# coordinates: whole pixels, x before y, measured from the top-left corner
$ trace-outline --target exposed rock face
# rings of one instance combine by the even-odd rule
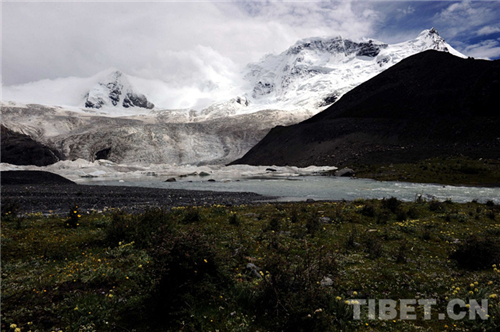
[[[40,143],[34,140],[30,136],[15,132],[1,125],[1,162],[17,165],[29,165],[44,166],[52,164],[62,159],[61,155],[58,151]]]
[[[392,163],[412,162],[427,158],[460,154],[475,158],[500,158],[500,116],[497,97],[500,93],[500,61],[489,61],[458,58],[446,53],[431,50],[417,54],[404,60],[346,94],[336,103],[329,108],[304,122],[287,127],[277,126],[242,158],[233,163],[257,165],[292,165],[297,166],[320,165],[331,165],[340,166],[355,163]]]
[[[152,109],[154,108],[154,104],[148,101],[146,97],[144,95],[140,94],[136,94],[129,92],[128,92],[125,97],[123,101],[123,107],[127,108],[130,107],[139,107],[148,109]]]

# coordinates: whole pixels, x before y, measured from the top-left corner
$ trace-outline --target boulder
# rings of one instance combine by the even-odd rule
[[[355,176],[355,171],[349,168],[344,168],[335,172],[335,176],[340,177],[351,177]]]
[[[259,278],[263,278],[262,277],[260,273],[259,274],[260,268],[256,266],[256,265],[252,263],[248,263],[246,267],[253,275]]]
[[[333,285],[333,281],[330,277],[326,277],[326,276],[320,281],[320,285],[324,287],[328,287]]]
[[[328,217],[320,217],[319,220],[319,222],[324,224],[328,224],[332,222],[332,219]]]

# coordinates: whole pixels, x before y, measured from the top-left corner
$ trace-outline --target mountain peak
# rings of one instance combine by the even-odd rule
[[[121,106],[125,108],[133,107],[137,107],[150,109],[154,108],[154,104],[148,101],[146,97],[142,94],[136,93],[132,87],[126,75],[116,68],[111,68],[102,72],[101,77],[96,85],[93,86],[85,96],[85,107],[99,109],[105,106]]]
[[[253,87],[251,94],[253,98],[252,102],[263,103],[281,103],[280,107],[285,108],[289,105],[293,107],[303,107],[320,110],[339,99],[343,94],[356,86],[409,56],[430,49],[450,53],[456,56],[465,57],[446,43],[434,27],[423,31],[414,39],[396,44],[388,44],[372,39],[354,40],[340,36],[324,37],[312,37],[299,40],[292,46],[280,54],[273,54],[265,56],[261,61],[248,65],[245,78],[249,80]]]
[[[437,30],[433,27],[429,30],[428,29],[428,33],[431,34],[435,34],[439,36],[439,34]]]
[[[445,40],[440,35],[437,30],[433,27],[431,29],[427,29],[422,31],[417,38],[417,39],[422,40],[429,40],[433,43],[437,45],[442,44],[446,44]],[[448,50],[443,50],[446,51]]]

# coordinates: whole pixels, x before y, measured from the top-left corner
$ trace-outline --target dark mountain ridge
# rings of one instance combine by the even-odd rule
[[[60,152],[43,144],[36,141],[29,136],[21,133],[15,132],[7,128],[3,124],[0,125],[1,133],[1,162],[17,165],[25,165],[46,166],[57,162],[63,158]]]
[[[391,163],[412,162],[430,157],[460,155],[495,159],[500,157],[500,112],[498,97],[500,93],[500,61],[462,59],[447,53],[430,50],[409,57],[344,95],[340,100],[329,108],[304,122],[286,127],[276,127],[260,142],[244,156],[232,164],[309,166],[313,165],[330,165],[341,166],[353,163]]]

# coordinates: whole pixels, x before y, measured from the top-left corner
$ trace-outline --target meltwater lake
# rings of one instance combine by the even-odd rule
[[[155,181],[157,179],[142,179],[138,182],[137,179],[115,181],[92,181],[78,182],[99,185],[134,186],[160,188],[217,191],[242,192],[252,192],[267,196],[277,197],[277,201],[304,201],[308,199],[321,200],[353,200],[358,198],[375,199],[394,197],[406,201],[414,201],[419,195],[428,200],[434,199],[441,200],[450,199],[455,202],[468,202],[476,199],[481,202],[492,201],[500,204],[500,188],[476,187],[397,182],[383,182],[367,179],[356,179],[321,176],[299,176],[297,177],[271,178],[256,178],[210,182],[206,180],[185,180],[173,182]]]

